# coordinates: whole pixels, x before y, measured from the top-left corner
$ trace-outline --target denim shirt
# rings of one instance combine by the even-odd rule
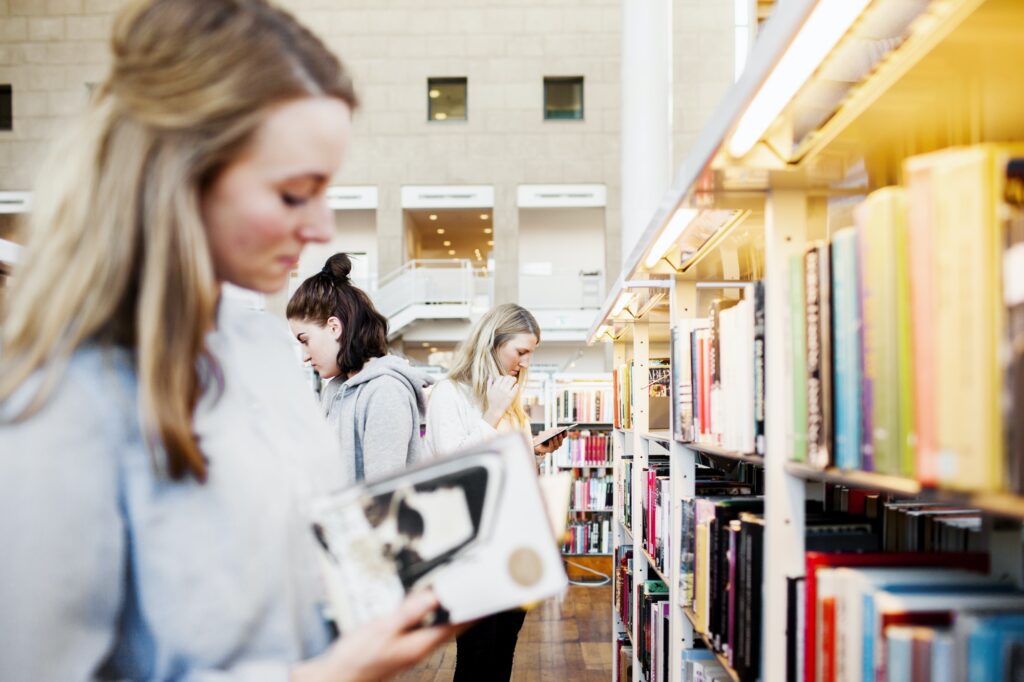
[[[319,611],[323,591],[303,510],[310,497],[340,484],[338,447],[303,380],[283,322],[224,301],[206,345],[222,368],[222,392],[210,381],[195,411],[194,429],[209,464],[207,482],[171,481],[164,473],[164,454],[147,446],[140,429],[136,376],[129,353],[95,346],[79,349],[43,408],[24,421],[4,420],[30,392],[30,384],[0,408],[0,678],[8,682],[87,679],[286,680],[292,663],[323,651],[329,636]]]

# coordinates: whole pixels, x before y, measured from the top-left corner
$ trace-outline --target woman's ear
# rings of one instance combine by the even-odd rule
[[[340,340],[341,335],[343,331],[343,327],[341,321],[336,316],[330,316],[326,322],[326,327],[330,330],[333,337],[336,341]]]

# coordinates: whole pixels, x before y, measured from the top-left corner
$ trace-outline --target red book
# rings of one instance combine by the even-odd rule
[[[822,682],[835,682],[835,630],[836,602],[835,597],[828,597],[823,599],[822,606],[822,614],[823,618],[822,629],[823,647]]]
[[[833,553],[807,552],[805,571],[805,653],[804,661],[805,680],[815,680],[817,642],[816,575],[818,568],[827,567],[848,567],[921,566],[957,568],[984,573],[989,570],[989,558],[987,554],[977,553],[931,553],[909,552],[873,553]]]

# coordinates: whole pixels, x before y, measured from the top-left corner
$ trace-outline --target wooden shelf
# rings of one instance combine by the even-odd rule
[[[657,566],[655,560],[647,551],[639,547],[640,551],[647,561],[649,566],[655,573],[666,585],[670,585],[670,581],[661,571]],[[634,553],[637,547],[634,543]]]
[[[569,553],[563,552],[562,555],[564,557],[610,557],[614,555],[611,553]]]
[[[696,617],[693,611],[688,607],[682,607],[683,613],[690,622],[694,632],[695,636],[700,638],[708,649],[714,654],[716,659],[733,681],[739,682],[739,676],[731,667],[726,657],[722,654],[714,649],[713,643],[707,635],[697,629],[696,622]]]
[[[874,490],[904,497],[915,497],[925,501],[947,503],[981,510],[996,516],[1018,519],[1024,519],[1024,497],[1012,494],[999,492],[967,492],[923,487],[918,481],[911,479],[872,472],[842,470],[834,468],[819,470],[799,462],[786,462],[786,472],[804,480],[825,482],[859,489]]]
[[[717,458],[743,462],[764,466],[764,457],[753,454],[748,454],[727,450],[714,445],[699,443],[684,443],[685,447],[706,455]]]

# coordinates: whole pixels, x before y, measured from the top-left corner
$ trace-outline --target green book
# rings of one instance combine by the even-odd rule
[[[791,254],[789,261],[790,289],[789,293],[791,358],[792,364],[790,376],[792,384],[792,416],[791,459],[798,462],[807,462],[807,395],[806,372],[806,321],[803,253]]]

